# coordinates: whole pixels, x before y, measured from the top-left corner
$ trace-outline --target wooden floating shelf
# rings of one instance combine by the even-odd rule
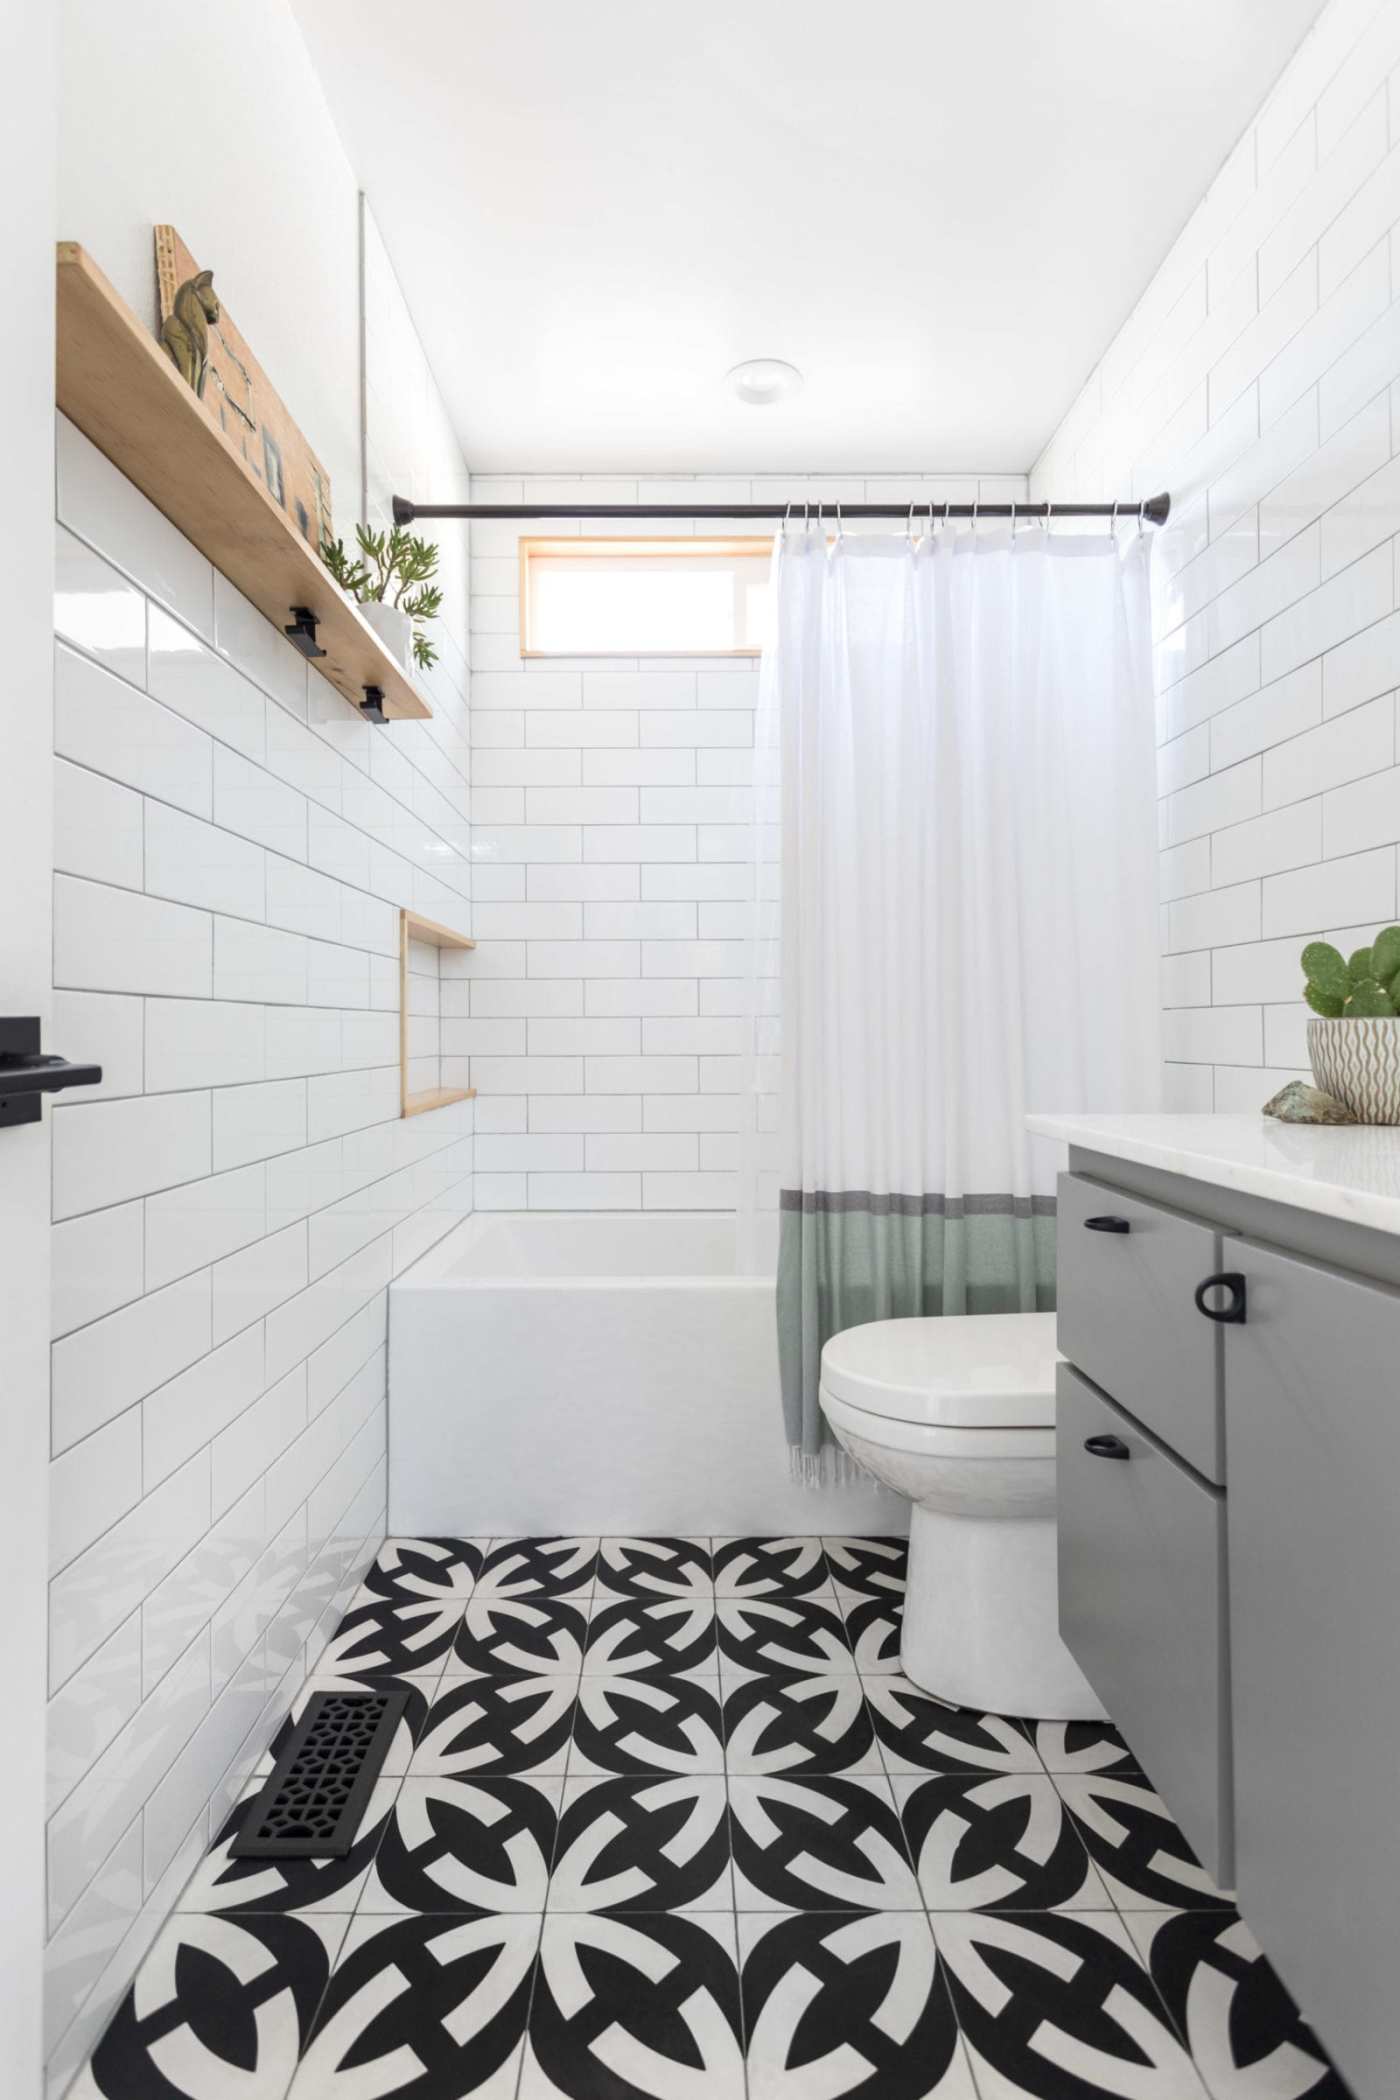
[[[400,1037],[401,1115],[406,1118],[476,1097],[476,1089],[433,1088],[411,1092],[408,1087],[409,963],[410,943],[415,940],[441,948],[468,950],[475,948],[474,940],[420,914],[401,907],[400,916]]]
[[[385,716],[397,719],[426,719],[433,712],[359,611],[335,585],[319,558],[206,414],[151,332],[144,328],[80,245],[61,241],[57,248],[57,406],[276,627],[286,629],[296,607],[307,607],[318,622],[315,667],[357,709],[370,686],[380,689]]]

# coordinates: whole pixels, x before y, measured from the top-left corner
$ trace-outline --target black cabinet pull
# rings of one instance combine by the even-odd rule
[[[1116,1234],[1128,1234],[1131,1228],[1129,1220],[1115,1215],[1100,1215],[1087,1218],[1083,1221],[1085,1229],[1097,1232]]]
[[[1195,1289],[1194,1300],[1199,1311],[1208,1318],[1220,1324],[1243,1324],[1246,1320],[1246,1278],[1241,1272],[1221,1272],[1205,1278]],[[1206,1302],[1207,1294],[1218,1287],[1230,1293],[1228,1304],[1217,1308]]]
[[[1084,1445],[1085,1450],[1093,1455],[1114,1460],[1127,1461],[1131,1456],[1130,1448],[1122,1439],[1114,1435],[1105,1434],[1092,1436],[1086,1439]]]

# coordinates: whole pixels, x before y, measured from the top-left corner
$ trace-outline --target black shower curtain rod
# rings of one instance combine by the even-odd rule
[[[1000,518],[1021,520],[1098,517],[1125,520],[1137,518],[1159,527],[1167,521],[1171,506],[1170,494],[1162,493],[1145,500],[1090,503],[931,503],[926,499],[910,504],[775,502],[756,504],[685,505],[665,504],[427,504],[394,495],[391,507],[395,523],[403,526],[419,520],[452,519],[475,521],[674,519],[678,521],[756,519],[782,519],[800,513],[810,520],[814,511],[821,518],[919,518],[930,514],[934,520]]]

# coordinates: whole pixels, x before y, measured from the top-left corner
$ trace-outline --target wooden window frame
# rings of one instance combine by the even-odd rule
[[[701,553],[717,560],[769,556],[773,545],[773,535],[696,536],[613,537],[585,536],[570,538],[553,535],[522,537],[519,542],[519,648],[522,659],[543,661],[593,658],[605,661],[644,655],[648,661],[669,658],[687,660],[699,657],[759,659],[762,649],[757,645],[721,650],[544,650],[530,646],[531,606],[531,556],[548,554],[587,559],[612,559],[621,554],[633,558],[673,558]]]

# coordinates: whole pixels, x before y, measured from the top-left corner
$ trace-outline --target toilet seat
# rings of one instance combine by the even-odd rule
[[[1055,1451],[1054,1424],[1042,1426],[1003,1425],[995,1428],[910,1420],[859,1407],[835,1395],[823,1381],[818,1393],[822,1410],[834,1430],[847,1432],[891,1452],[940,1458],[1011,1459],[1053,1459]]]
[[[1054,1312],[893,1319],[851,1328],[831,1338],[824,1347],[821,1370],[822,1398],[857,1410],[867,1418],[866,1432],[878,1441],[896,1425],[981,1433],[1041,1429],[1054,1433],[1056,1352]],[[936,1442],[927,1445],[905,1444],[904,1448],[950,1449]]]

